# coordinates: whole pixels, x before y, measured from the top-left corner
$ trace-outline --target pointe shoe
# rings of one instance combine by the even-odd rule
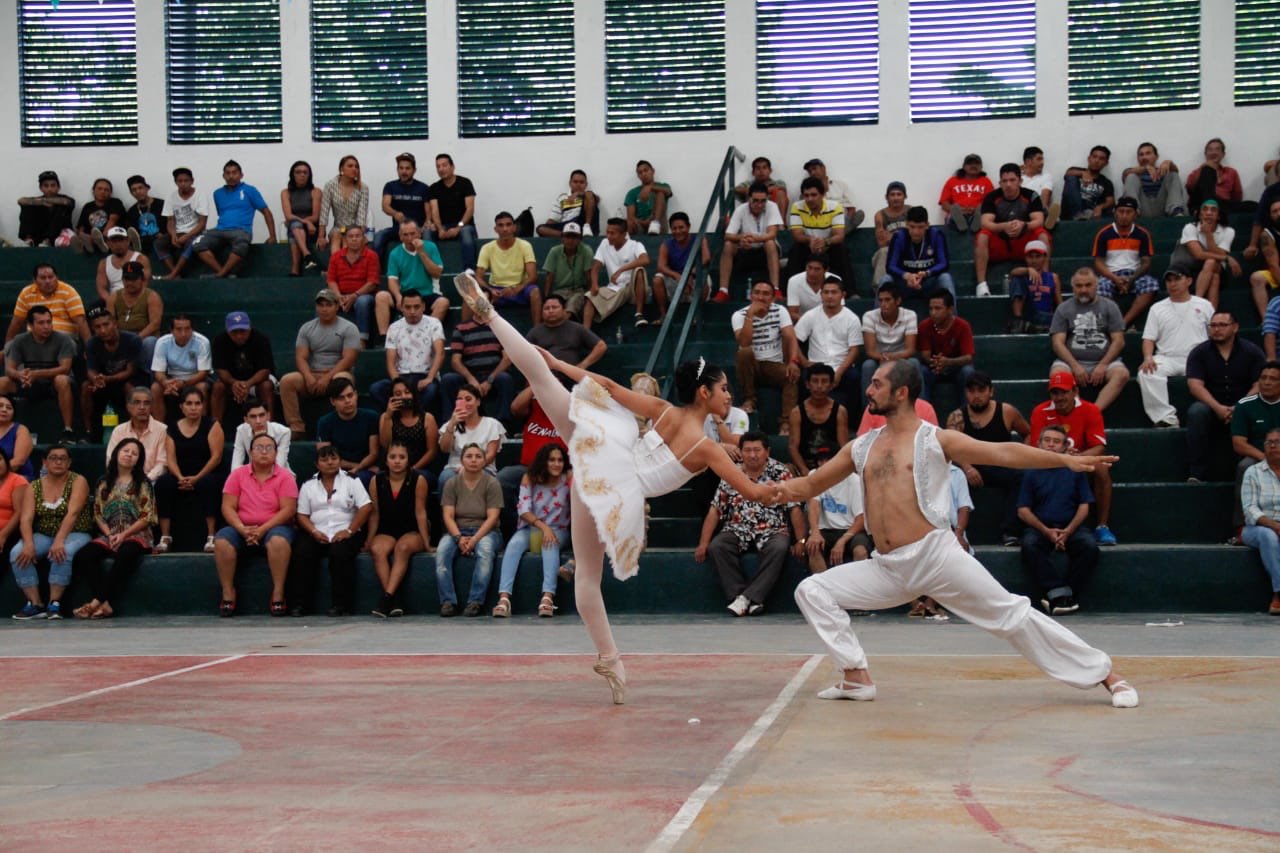
[[[613,668],[621,662],[618,655],[611,658],[598,658],[593,667],[594,671],[605,678],[611,690],[613,704],[620,705],[625,704],[626,683]]]
[[[454,277],[454,284],[464,302],[473,313],[477,322],[486,323],[492,314],[492,307],[485,293],[471,271],[467,270]]]
[[[876,685],[866,685],[842,680],[837,684],[818,692],[817,696],[822,699],[833,700],[846,699],[856,701],[873,701],[876,696]]]
[[[1111,703],[1114,708],[1134,708],[1139,706],[1139,695],[1135,688],[1125,680],[1120,680],[1109,686],[1103,684],[1111,695]]]

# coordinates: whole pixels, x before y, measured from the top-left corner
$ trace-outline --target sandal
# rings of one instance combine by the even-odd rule
[[[219,606],[219,615],[224,618],[231,617],[235,615],[237,603],[235,599],[221,599]]]
[[[153,549],[153,553],[158,554],[162,554],[167,553],[172,545],[172,537],[168,535],[160,536],[160,538]]]
[[[94,611],[90,618],[94,620],[113,618],[114,612],[109,603],[104,602]]]
[[[281,600],[270,601],[270,614],[274,617],[278,617],[286,615],[287,611],[287,606],[285,601]]]
[[[566,582],[571,582],[574,578],[576,567],[576,563],[574,559],[570,559],[559,567],[557,574],[560,579]]]
[[[510,616],[511,612],[510,597],[502,596],[497,604],[492,611],[493,618],[506,618]]]
[[[94,613],[99,605],[93,602],[87,602],[74,610],[73,614],[76,618],[85,619],[93,618]]]
[[[538,616],[546,618],[552,617],[556,608],[554,604],[554,596],[550,593],[543,593],[537,612]]]

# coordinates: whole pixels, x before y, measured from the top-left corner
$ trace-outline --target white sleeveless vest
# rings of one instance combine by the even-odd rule
[[[948,461],[936,435],[939,428],[922,420],[914,438],[913,463],[913,474],[919,509],[926,520],[937,529],[950,530],[949,516],[951,499]],[[866,481],[865,462],[872,445],[884,427],[880,427],[865,434],[853,442],[850,450],[857,472],[861,474],[864,502],[866,506]]]

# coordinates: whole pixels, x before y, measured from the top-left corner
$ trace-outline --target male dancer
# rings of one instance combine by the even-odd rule
[[[824,699],[874,700],[876,694],[863,650],[851,629],[847,610],[884,609],[927,595],[966,620],[1006,640],[1047,674],[1081,690],[1103,684],[1117,709],[1138,706],[1138,692],[1113,672],[1110,658],[1032,607],[1028,599],[1008,593],[976,559],[961,549],[950,530],[948,459],[963,463],[1022,468],[1066,467],[1085,472],[1116,462],[1119,457],[1054,454],[1016,443],[984,443],[955,430],[942,430],[921,421],[913,411],[921,385],[918,371],[909,362],[895,361],[878,368],[867,391],[870,412],[886,416],[886,426],[862,435],[811,475],[776,485],[776,502],[807,501],[856,471],[862,474],[867,526],[877,546],[870,559],[837,566],[803,580],[795,594],[799,607],[843,672],[843,681],[818,693]]]

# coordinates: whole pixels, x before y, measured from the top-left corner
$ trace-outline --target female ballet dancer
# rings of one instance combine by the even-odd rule
[[[703,425],[708,414],[727,416],[732,398],[724,372],[700,359],[681,364],[675,374],[679,406],[636,392],[609,379],[561,361],[533,345],[493,309],[472,275],[463,272],[454,278],[455,285],[477,322],[488,324],[510,358],[528,380],[536,398],[568,446],[575,474],[571,494],[572,538],[576,563],[575,594],[576,607],[599,654],[593,670],[608,681],[614,704],[625,703],[625,671],[611,631],[601,592],[603,557],[607,552],[617,578],[624,580],[636,574],[644,540],[644,499],[667,494],[708,467],[750,500],[765,501],[773,496],[770,486],[751,482],[717,443],[705,440]],[[636,416],[651,420],[653,428],[640,438]],[[576,383],[570,393],[553,374],[554,369]],[[595,524],[581,523],[590,516]]]

